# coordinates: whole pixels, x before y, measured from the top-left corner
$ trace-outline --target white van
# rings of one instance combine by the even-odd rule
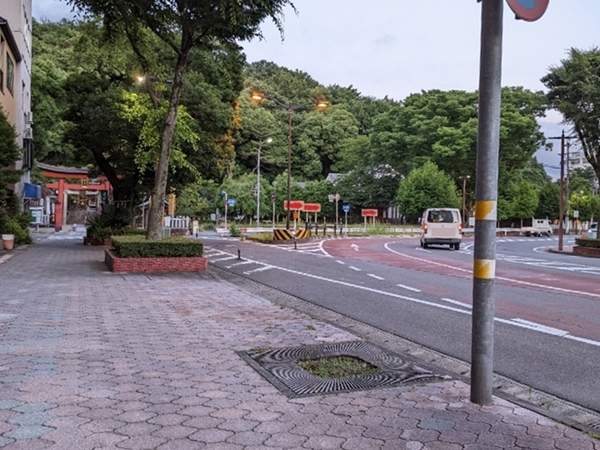
[[[421,224],[421,231],[420,244],[422,248],[427,248],[430,244],[439,245],[448,245],[456,250],[460,250],[460,245],[462,238],[462,223],[460,211],[455,208],[430,208],[425,211],[422,217]]]

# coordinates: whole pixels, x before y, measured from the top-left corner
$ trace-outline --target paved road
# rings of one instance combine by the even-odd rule
[[[387,239],[339,239],[304,244],[295,251],[292,246],[274,247],[226,240],[207,242],[209,259],[214,265],[253,279],[386,331],[421,344],[465,361],[470,360],[470,310],[472,283],[471,274],[472,256],[466,252],[456,252],[445,249],[426,253],[420,250],[415,240],[407,239],[386,246]],[[543,277],[543,272],[567,273],[559,269],[506,262],[507,268],[499,267],[499,279],[495,290],[497,311],[495,368],[497,372],[525,384],[600,412],[600,399],[595,393],[600,387],[600,364],[596,356],[599,345],[600,291],[594,274],[578,273],[572,289],[581,289],[581,294],[565,291],[564,284],[554,275]],[[589,293],[582,288],[588,285],[595,289]],[[242,255],[241,261],[236,258],[238,247]]]
[[[535,448],[600,450],[600,441],[495,396],[493,406],[479,407],[468,402],[468,386],[459,380],[289,399],[238,356],[237,351],[268,347],[277,349],[359,340],[354,334],[290,308],[281,307],[208,274],[134,275],[109,274],[102,260],[102,249],[82,246],[80,240],[48,239],[0,258],[0,447],[4,450],[180,449],[241,450],[276,449],[444,450],[508,448]]]

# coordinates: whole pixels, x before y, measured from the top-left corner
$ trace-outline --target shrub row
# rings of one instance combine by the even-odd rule
[[[129,235],[124,236],[112,236],[112,243],[117,255],[122,258],[149,258],[172,257],[202,257],[203,253],[203,243],[201,242],[181,237],[166,237],[159,241],[147,240],[145,236]]]
[[[600,248],[600,239],[586,239],[576,238],[575,241],[576,245],[583,247],[596,248]]]

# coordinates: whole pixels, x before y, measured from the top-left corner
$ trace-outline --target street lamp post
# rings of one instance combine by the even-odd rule
[[[261,154],[261,150],[264,143],[268,143],[272,142],[272,138],[268,137],[264,142],[261,139],[258,150],[257,165],[257,187],[256,191],[257,199],[257,219],[256,223],[258,228],[260,225],[260,194],[261,196],[260,189],[260,174]]]
[[[262,100],[267,99],[272,101],[280,107],[285,108],[288,112],[288,137],[287,142],[288,146],[287,159],[287,195],[286,228],[288,231],[290,228],[290,210],[289,206],[291,202],[291,161],[292,139],[292,116],[293,112],[304,108],[313,104],[314,103],[297,104],[285,103],[271,97],[269,97],[259,92],[254,92],[251,96],[252,100],[258,103],[262,102]],[[320,100],[316,102],[316,105],[319,110],[323,110],[329,106],[328,102]]]

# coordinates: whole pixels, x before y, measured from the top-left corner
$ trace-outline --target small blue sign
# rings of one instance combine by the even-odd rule
[[[344,212],[349,212],[351,208],[350,204],[343,204],[343,206],[342,207]]]
[[[227,202],[228,206],[235,206],[236,204],[236,199],[228,199]]]

